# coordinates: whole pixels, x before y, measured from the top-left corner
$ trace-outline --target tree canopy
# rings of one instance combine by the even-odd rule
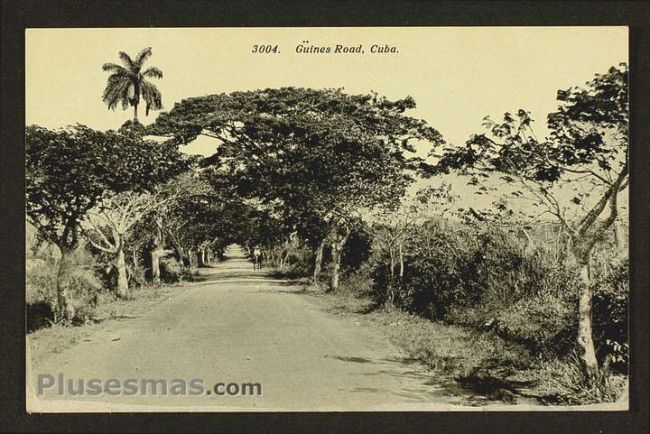
[[[145,115],[148,115],[150,110],[158,110],[162,108],[162,97],[158,87],[146,79],[155,78],[159,79],[163,77],[162,71],[156,67],[150,67],[143,70],[144,63],[153,54],[150,46],[138,52],[140,53],[133,59],[123,51],[118,52],[123,65],[105,63],[101,69],[110,73],[107,84],[102,97],[109,109],[114,110],[120,103],[124,110],[130,105],[134,107],[134,122],[138,122],[138,114],[137,110],[141,97],[145,102]]]
[[[74,244],[75,228],[87,211],[94,207],[105,192],[143,191],[183,169],[182,157],[174,143],[168,142],[161,144],[146,141],[136,137],[123,135],[113,131],[105,132],[95,131],[81,124],[64,130],[53,131],[37,126],[26,127],[26,188],[27,216],[45,237],[58,244]]]
[[[442,136],[425,122],[405,115],[406,110],[415,108],[415,101],[409,97],[394,102],[377,95],[348,95],[339,89],[318,90],[295,88],[283,88],[215,95],[184,100],[167,113],[161,114],[152,130],[159,133],[172,134],[185,144],[202,133],[216,138],[221,142],[215,154],[209,161],[216,165],[227,182],[234,182],[241,197],[258,198],[265,204],[281,206],[287,219],[305,220],[308,215],[348,214],[350,208],[370,207],[399,198],[416,173],[429,167],[423,159],[413,155],[417,142],[426,142],[435,145],[443,143]]]
[[[604,74],[597,74],[584,88],[576,87],[558,91],[557,98],[559,105],[557,111],[549,114],[547,120],[550,136],[542,140],[538,139],[532,127],[532,119],[529,112],[520,108],[515,115],[506,112],[501,122],[484,117],[485,132],[472,135],[463,147],[444,149],[434,172],[445,173],[454,170],[471,177],[470,183],[476,185],[494,173],[516,189],[510,193],[515,197],[528,199],[533,206],[539,208],[537,215],[552,214],[569,237],[573,262],[579,267],[582,284],[579,296],[579,331],[578,342],[582,350],[581,358],[589,372],[595,373],[598,369],[592,337],[592,285],[590,265],[593,248],[606,237],[619,215],[619,195],[629,183],[628,152],[628,74],[626,64],[613,67]],[[485,183],[478,188],[486,192],[490,187]],[[499,188],[493,184],[491,190]]]

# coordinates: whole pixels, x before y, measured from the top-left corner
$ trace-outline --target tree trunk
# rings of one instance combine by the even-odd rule
[[[592,315],[592,284],[590,268],[589,254],[582,253],[576,257],[579,269],[580,282],[578,312],[578,342],[581,352],[580,356],[584,366],[588,374],[593,375],[597,374],[598,370],[598,364],[595,353],[595,349],[593,340]]]
[[[626,252],[626,241],[624,237],[620,222],[618,220],[613,223],[615,241],[617,248],[620,253],[624,255]]]
[[[340,270],[341,254],[339,250],[336,242],[332,242],[332,264],[333,262],[331,281],[331,291],[337,291],[339,286],[339,274]]]
[[[138,117],[138,103],[135,103],[134,106],[134,123],[138,123],[139,122]]]
[[[334,241],[332,243],[332,262],[333,264],[331,280],[331,291],[337,291],[339,286],[339,278],[341,261],[342,251],[345,243],[349,235],[349,231],[346,231],[344,236],[337,240],[337,236],[334,237]]]
[[[150,252],[152,268],[152,280],[155,285],[160,285],[161,282],[160,277],[160,258],[174,253],[174,250],[166,250],[158,248]]]
[[[152,280],[155,285],[160,285],[161,281],[160,280],[160,257],[163,255],[160,255],[161,249],[157,249],[150,252],[151,259],[152,275]]]
[[[194,250],[195,249],[189,249],[187,254],[188,258],[189,267],[190,269],[195,267],[196,265],[196,254]]]
[[[314,271],[313,276],[313,282],[316,286],[319,281],[319,277],[321,273],[322,265],[323,254],[326,242],[324,238],[319,244],[316,250],[315,261]]]
[[[126,266],[125,255],[122,247],[120,246],[118,251],[116,260],[117,278],[117,286],[116,290],[118,297],[122,298],[126,298],[128,295],[128,279],[127,275]]]
[[[60,247],[61,255],[57,277],[57,316],[67,321],[71,321],[74,317],[75,311],[74,307],[69,297],[69,291],[71,284],[71,277],[74,267],[74,261],[73,257],[74,253],[74,249],[64,247]]]
[[[154,248],[150,252],[152,281],[154,285],[160,285],[161,282],[160,277],[160,258],[164,255],[163,250],[164,243],[163,238],[163,230],[162,232],[163,221],[161,217],[155,218],[156,228],[156,233],[154,239]]]
[[[399,276],[400,280],[403,278],[404,274],[404,265],[403,248],[402,244],[400,241],[398,249],[399,248],[398,252],[399,254],[399,263],[400,267]]]

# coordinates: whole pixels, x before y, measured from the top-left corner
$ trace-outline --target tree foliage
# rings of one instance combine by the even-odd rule
[[[26,127],[26,187],[27,217],[38,229],[42,236],[59,245],[75,245],[77,236],[76,228],[89,210],[96,206],[100,198],[108,191],[115,193],[127,191],[145,191],[183,169],[184,163],[176,145],[171,142],[159,144],[109,131],[105,132],[95,131],[81,124],[67,129],[54,131],[37,126]]]
[[[488,182],[490,175],[495,174],[508,184],[515,187],[512,196],[529,200],[533,207],[539,208],[538,215],[550,214],[557,220],[569,236],[572,256],[579,270],[582,284],[580,289],[578,342],[586,368],[593,374],[598,370],[592,337],[592,286],[590,266],[592,252],[595,245],[603,240],[619,216],[619,195],[628,186],[628,76],[626,64],[621,64],[619,68],[611,67],[606,74],[598,74],[584,88],[576,87],[558,91],[559,108],[547,118],[550,137],[540,141],[534,133],[530,113],[520,108],[514,116],[507,112],[499,122],[484,117],[485,132],[471,136],[463,148],[447,148],[440,156],[436,171],[444,173],[456,170],[471,177],[470,184],[480,185],[479,192],[495,191],[498,187]]]
[[[145,102],[146,113],[147,117],[150,110],[157,110],[162,109],[162,98],[161,93],[157,87],[147,79],[154,78],[159,79],[163,77],[162,71],[156,67],[149,67],[143,71],[144,63],[152,54],[152,49],[148,47],[143,50],[133,59],[123,51],[118,52],[123,65],[112,63],[105,63],[101,69],[110,73],[107,84],[102,97],[109,109],[113,110],[120,104],[124,110],[130,106],[134,106],[134,122],[138,122],[137,110],[141,97]]]
[[[437,171],[447,173],[454,169],[470,176],[470,184],[480,185],[480,191],[497,190],[497,186],[486,181],[490,174],[497,174],[505,182],[515,187],[511,193],[511,197],[532,199],[532,206],[541,208],[536,215],[551,214],[566,228],[575,241],[588,240],[587,247],[592,246],[611,225],[618,215],[618,194],[626,188],[628,180],[628,138],[627,71],[623,65],[620,69],[612,68],[605,74],[598,75],[589,83],[587,89],[575,88],[558,91],[559,110],[548,115],[549,139],[539,140],[534,133],[530,113],[520,109],[515,116],[507,112],[501,121],[496,122],[487,117],[483,120],[486,132],[473,135],[463,147],[455,149],[449,148],[440,155]],[[611,212],[598,223],[608,206]]]
[[[174,142],[169,141],[161,144],[146,141],[134,135],[125,135],[112,131],[105,132],[95,131],[81,124],[67,129],[54,131],[37,126],[26,127],[26,213],[28,221],[37,228],[40,237],[55,244],[60,248],[62,255],[57,283],[58,287],[58,309],[67,319],[71,319],[74,311],[67,299],[68,285],[66,280],[71,271],[68,256],[79,244],[79,231],[82,221],[87,218],[88,212],[99,205],[101,198],[129,191],[139,193],[150,190],[157,184],[184,169],[186,165]]]
[[[215,95],[184,100],[169,112],[161,114],[151,132],[174,135],[180,143],[187,143],[202,134],[218,139],[219,145],[215,155],[207,160],[219,169],[216,183],[235,185],[240,197],[259,200],[259,206],[271,210],[280,217],[289,231],[295,230],[317,242],[330,234],[344,242],[346,236],[334,233],[354,221],[359,210],[396,203],[417,174],[430,169],[425,160],[414,155],[418,144],[438,145],[444,143],[441,135],[424,121],[407,116],[404,112],[415,107],[415,101],[409,97],[394,101],[376,95],[349,95],[338,89],[319,90],[296,88],[281,88]]]

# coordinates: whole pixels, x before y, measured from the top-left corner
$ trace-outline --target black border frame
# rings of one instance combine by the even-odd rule
[[[650,231],[648,213],[650,194],[647,169],[650,138],[650,113],[642,104],[649,98],[650,56],[650,6],[640,2],[492,2],[366,1],[362,2],[322,1],[317,3],[254,1],[165,0],[0,0],[0,13],[2,26],[0,60],[1,67],[0,176],[0,262],[3,266],[0,275],[0,368],[0,431],[133,432],[245,432],[254,431],[277,432],[382,432],[386,431],[485,432],[607,432],[618,433],[649,432],[648,395],[648,296]],[[297,413],[139,413],[117,414],[50,414],[28,415],[25,410],[24,261],[24,28],[32,27],[196,27],[451,26],[558,26],[563,25],[626,25],[630,27],[631,121],[631,260],[631,379],[630,412],[576,412],[554,411],[525,412]]]

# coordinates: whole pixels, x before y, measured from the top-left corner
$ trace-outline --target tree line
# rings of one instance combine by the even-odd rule
[[[146,127],[137,120],[137,107],[142,96],[149,111],[163,107],[159,90],[143,79],[163,76],[157,68],[140,71],[151,50],[147,48],[133,60],[122,52],[125,66],[106,64],[104,70],[111,72],[104,98],[109,108],[134,106],[134,118],[117,131],[100,132],[81,125],[55,131],[36,126],[26,127],[27,220],[37,228],[39,236],[60,248],[56,309],[59,316],[70,321],[75,309],[69,298],[70,253],[77,249],[82,239],[99,254],[106,254],[117,270],[116,294],[128,297],[127,263],[135,263],[147,252],[153,282],[160,281],[159,258],[171,255],[188,268],[208,261],[232,241],[250,248],[261,245],[267,258],[283,268],[291,259],[291,252],[308,250],[311,263],[309,273],[314,284],[321,285],[325,258],[329,259],[327,289],[336,291],[340,286],[342,259],[351,244],[365,243],[386,253],[388,303],[396,298],[394,283],[405,276],[405,257],[416,227],[450,211],[455,196],[448,185],[435,181],[436,177],[453,172],[467,178],[479,194],[495,197],[494,206],[486,210],[466,209],[460,214],[475,221],[518,219],[529,222],[554,220],[566,242],[568,258],[579,277],[576,343],[585,369],[595,375],[600,370],[593,339],[592,311],[593,289],[592,255],[595,248],[609,236],[620,213],[620,198],[629,183],[627,66],[614,67],[580,87],[557,91],[558,109],[546,117],[549,137],[541,139],[534,132],[532,115],[522,108],[495,121],[486,116],[482,130],[460,146],[447,143],[440,132],[425,121],[407,114],[417,105],[412,97],[390,100],[376,93],[351,95],[340,89],[279,88],[186,98]],[[180,149],[202,134],[215,139],[216,152],[207,158],[187,157]],[[429,186],[412,193],[417,179],[428,179]],[[416,157],[416,149],[428,149],[429,158]],[[372,242],[360,235],[370,227]]]

